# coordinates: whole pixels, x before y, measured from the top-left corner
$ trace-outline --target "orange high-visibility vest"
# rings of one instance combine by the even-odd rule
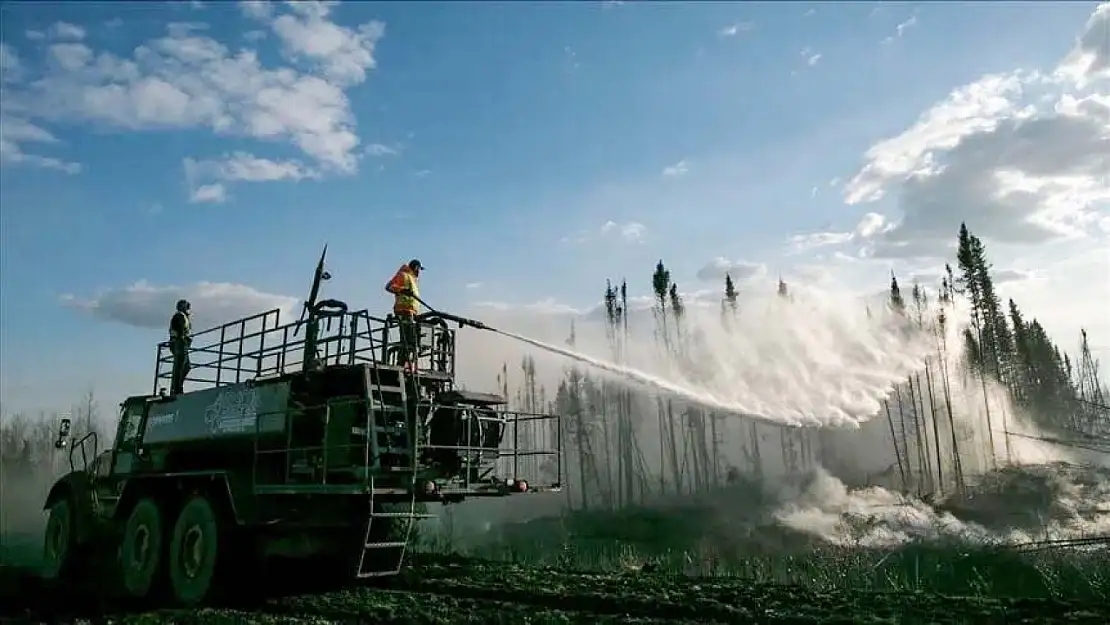
[[[401,266],[387,286],[387,290],[395,294],[393,313],[400,315],[414,315],[419,314],[419,302],[413,297],[401,294],[401,289],[410,289],[414,295],[419,296],[418,280],[410,267],[406,264]]]

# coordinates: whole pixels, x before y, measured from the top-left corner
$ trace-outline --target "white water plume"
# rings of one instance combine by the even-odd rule
[[[778,425],[856,427],[878,414],[893,386],[924,366],[924,359],[936,350],[936,337],[901,315],[894,314],[881,304],[867,308],[860,299],[813,288],[797,289],[789,301],[775,296],[748,301],[734,317],[700,307],[689,307],[679,324],[669,319],[665,340],[661,335],[661,326],[653,318],[633,318],[627,337],[609,338],[601,320],[579,319],[573,349],[550,344],[564,341],[570,329],[565,317],[555,326],[552,320],[524,319],[514,316],[486,320],[493,326],[505,328],[510,337],[589,365],[606,375],[644,384],[694,403]]]

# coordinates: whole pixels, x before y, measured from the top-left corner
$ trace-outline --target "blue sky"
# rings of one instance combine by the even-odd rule
[[[807,263],[829,266],[829,248],[790,254],[787,240],[802,233],[850,233],[867,213],[886,215],[887,225],[913,210],[887,176],[888,194],[874,202],[845,201],[872,145],[904,132],[954,90],[988,75],[1035,69],[1050,72],[1069,56],[1095,3],[756,4],[752,3],[346,3],[338,6],[248,7],[229,3],[24,3],[0,8],[5,73],[3,166],[0,170],[0,340],[1,402],[18,409],[50,404],[89,386],[115,393],[149,378],[155,342],[178,294],[196,294],[200,282],[246,285],[235,311],[303,296],[318,249],[328,242],[333,294],[369,308],[388,306],[380,287],[401,262],[416,255],[428,266],[421,289],[439,307],[463,310],[491,300],[520,304],[550,299],[580,308],[596,301],[606,277],[629,276],[634,292],[647,289],[653,262],[664,257],[685,290],[717,288],[713,266],[775,274]],[[843,274],[880,280],[892,265],[926,273],[943,254],[877,259]],[[999,227],[1000,269],[1031,257]],[[1066,86],[1079,97],[1106,92],[1092,64],[1085,85],[1078,78]],[[257,51],[257,65],[230,62],[243,48]],[[1105,242],[1087,241],[1097,267]],[[980,229],[989,245],[994,225],[983,216]]]

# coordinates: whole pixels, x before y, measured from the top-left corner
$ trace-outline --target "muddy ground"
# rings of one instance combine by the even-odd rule
[[[914,593],[826,592],[791,585],[756,583],[728,577],[701,578],[639,571],[591,573],[442,556],[417,556],[403,575],[375,585],[355,584],[339,590],[279,589],[284,595],[256,599],[244,605],[193,610],[149,610],[106,603],[91,596],[48,589],[21,570],[0,568],[0,622],[10,619],[37,621],[109,621],[115,623],[328,623],[357,621],[379,623],[759,623],[1106,623],[1105,606],[1069,599],[1016,599],[949,596]]]

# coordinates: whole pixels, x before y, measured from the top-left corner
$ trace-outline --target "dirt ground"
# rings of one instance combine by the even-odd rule
[[[797,586],[753,583],[733,578],[697,578],[637,571],[603,574],[524,566],[455,557],[420,556],[400,576],[375,585],[351,585],[340,590],[320,591],[284,589],[291,594],[261,598],[242,605],[194,610],[149,610],[106,603],[85,592],[48,589],[21,569],[0,569],[0,620],[54,621],[132,623],[330,623],[360,621],[386,624],[421,623],[766,623],[1107,623],[1105,607],[1074,601],[962,597],[903,593],[821,592]]]

